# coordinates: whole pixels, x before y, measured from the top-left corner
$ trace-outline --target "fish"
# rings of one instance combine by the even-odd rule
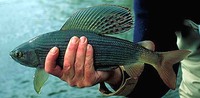
[[[88,43],[92,45],[94,50],[94,64],[95,70],[106,71],[113,70],[119,67],[120,65],[125,66],[132,66],[136,64],[142,65],[146,63],[152,65],[157,71],[164,83],[171,89],[175,89],[176,83],[176,76],[174,71],[172,67],[176,63],[182,60],[187,57],[190,51],[186,50],[175,50],[163,52],[158,52],[150,50],[136,43],[120,38],[109,36],[109,34],[117,34],[126,32],[133,28],[133,17],[129,8],[117,5],[103,4],[105,5],[97,5],[82,9],[76,12],[70,17],[66,21],[59,31],[57,30],[39,35],[21,44],[12,50],[10,51],[10,55],[14,60],[22,65],[36,69],[33,82],[35,91],[38,93],[40,93],[42,87],[47,80],[49,76],[49,74],[45,72],[44,68],[45,64],[45,59],[47,54],[51,48],[55,46],[59,48],[59,54],[58,58],[56,62],[62,69],[64,58],[65,50],[68,44],[71,37],[75,36],[79,37],[84,36],[88,39]]]

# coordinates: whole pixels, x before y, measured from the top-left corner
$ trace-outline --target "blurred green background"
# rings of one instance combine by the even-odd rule
[[[130,8],[132,11],[133,5],[133,0],[0,0],[0,45],[1,49],[0,54],[0,97],[3,98],[70,98],[105,98],[98,90],[98,84],[92,87],[79,89],[79,88],[72,87],[68,86],[68,84],[53,76],[50,77],[45,85],[42,89],[41,94],[37,94],[34,90],[33,85],[33,77],[35,69],[33,68],[23,66],[19,64],[10,58],[9,53],[11,50],[20,44],[38,35],[52,31],[59,30],[68,18],[76,11],[80,9],[101,4],[112,4],[121,5]],[[133,37],[132,35],[133,29],[129,31],[122,34],[111,35],[114,36],[132,41]],[[118,97],[112,96],[111,98],[124,98],[122,97]]]

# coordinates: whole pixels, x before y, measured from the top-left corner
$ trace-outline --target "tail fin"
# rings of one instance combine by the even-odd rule
[[[173,69],[173,64],[177,63],[182,60],[190,54],[190,51],[186,50],[175,50],[173,51],[163,52],[159,52],[160,56],[161,54],[162,59],[160,63],[160,64],[154,66],[157,70],[161,78],[164,82],[169,88],[174,89],[176,88],[176,75]]]

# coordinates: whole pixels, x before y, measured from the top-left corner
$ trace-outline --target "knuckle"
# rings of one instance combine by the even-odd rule
[[[88,44],[86,53],[88,54],[86,55],[93,56],[93,49],[91,45],[89,44]]]
[[[87,51],[86,57],[89,61],[90,60],[92,59],[92,55],[90,51]]]
[[[92,57],[86,56],[85,66],[86,65],[93,65],[93,58]]]
[[[85,86],[87,86],[88,87],[93,85],[94,84],[90,81],[86,81],[88,82],[85,82]]]
[[[77,74],[82,74],[83,70],[83,64],[75,63],[75,69]]]
[[[81,78],[81,76],[82,72],[80,71],[76,71],[76,76],[77,78]]]
[[[73,67],[69,64],[67,63],[64,63],[63,65],[63,69],[66,73],[67,72]]]
[[[91,86],[95,84],[94,83],[92,79],[86,79],[84,83],[86,87],[87,86]]]
[[[78,83],[80,84],[77,84],[77,87],[81,88],[85,87],[82,83]]]
[[[83,71],[83,69],[81,68],[76,68],[76,74],[78,75],[82,75]]]
[[[66,82],[69,83],[67,80],[69,79],[63,74],[60,78],[61,80]]]
[[[68,81],[68,84],[72,87],[76,86],[76,82],[74,81]]]
[[[78,66],[82,65],[80,64],[79,63],[77,59],[74,66],[78,67]]]
[[[78,49],[80,52],[86,51],[85,50],[85,48],[83,44],[79,44]]]
[[[63,67],[70,66],[70,63],[66,61],[63,62]]]
[[[72,83],[70,84],[68,85],[72,87],[73,87],[77,86],[76,85]]]
[[[76,44],[72,44],[70,43],[67,48],[67,51],[74,51],[76,47]]]
[[[89,62],[86,62],[84,67],[85,67],[86,70],[91,70],[92,66],[93,68],[93,63]]]
[[[89,72],[89,74],[88,72],[86,76],[85,74],[85,78],[88,82],[89,81],[94,78],[92,78],[94,75],[94,73]]]

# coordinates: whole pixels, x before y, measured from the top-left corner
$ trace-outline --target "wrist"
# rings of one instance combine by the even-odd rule
[[[109,72],[109,77],[104,81],[107,83],[112,87],[115,88],[119,87],[121,84],[123,79],[122,78],[122,70],[119,68],[116,69]]]
[[[137,78],[136,80],[131,77],[130,76],[125,70],[123,66],[120,66],[120,70],[119,70],[121,73],[121,82],[118,81],[118,83],[116,82],[110,83],[111,86],[114,91],[113,91],[110,89],[106,87],[105,83],[101,82],[100,85],[99,90],[103,95],[107,96],[111,96],[115,95],[120,96],[126,96],[132,92],[135,87],[137,83]],[[111,77],[110,80],[112,80]],[[114,83],[116,84],[113,84]]]

